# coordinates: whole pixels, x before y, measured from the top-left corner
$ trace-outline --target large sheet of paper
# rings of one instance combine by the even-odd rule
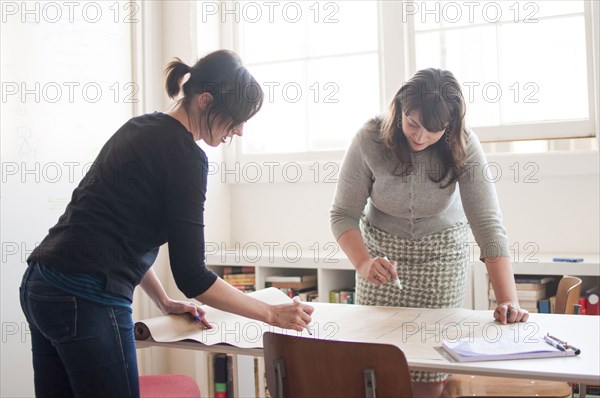
[[[310,303],[315,307],[310,328],[313,334],[278,328],[253,320],[205,306],[206,318],[214,329],[203,329],[189,317],[172,315],[149,319],[136,323],[136,338],[141,339],[150,338],[158,342],[193,341],[206,345],[227,344],[242,348],[262,348],[262,335],[266,331],[323,339],[391,344],[400,347],[408,357],[415,359],[438,360],[447,360],[440,351],[443,340],[456,341],[461,338],[483,337],[492,343],[508,336],[525,336],[532,333],[528,328],[528,324],[508,325],[501,325],[494,321],[490,312],[473,311],[465,309],[427,309]],[[267,288],[250,294],[259,300],[273,304],[290,303],[291,299],[277,289]]]

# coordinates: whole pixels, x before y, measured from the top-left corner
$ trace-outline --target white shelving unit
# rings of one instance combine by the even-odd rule
[[[294,275],[317,274],[319,298],[319,302],[328,302],[330,290],[350,287],[355,285],[355,270],[351,263],[343,254],[324,258],[320,258],[310,255],[299,257],[287,256],[281,253],[271,254],[252,252],[237,256],[231,253],[207,255],[206,265],[221,276],[223,267],[228,266],[255,266],[256,284],[256,289],[265,288],[265,277],[272,275]]]
[[[598,254],[583,254],[573,255],[548,254],[544,255],[536,255],[536,261],[524,262],[513,262],[513,268],[514,274],[549,275],[555,275],[560,276],[567,275],[580,277],[583,281],[582,292],[591,287],[600,287],[600,258]],[[485,265],[481,264],[473,268],[473,293],[474,309],[479,310],[488,310],[488,287],[489,279]],[[562,262],[555,262],[551,260],[558,257],[575,257],[584,258],[583,262],[576,263]]]

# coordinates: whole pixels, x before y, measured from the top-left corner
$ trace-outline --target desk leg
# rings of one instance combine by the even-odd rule
[[[579,386],[579,393],[578,397],[581,398],[585,398],[586,396],[587,390],[586,392],[587,388],[586,384],[580,383]]]

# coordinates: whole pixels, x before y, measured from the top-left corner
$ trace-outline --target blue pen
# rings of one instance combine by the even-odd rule
[[[194,320],[196,323],[201,321],[202,316],[201,313],[197,313],[199,314],[195,317],[194,316]]]
[[[573,263],[582,262],[585,260],[582,258],[578,258],[560,257],[555,257],[554,259],[553,257],[553,262],[568,262]]]

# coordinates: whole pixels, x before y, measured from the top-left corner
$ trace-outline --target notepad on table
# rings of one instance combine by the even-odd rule
[[[576,355],[574,351],[569,349],[562,351],[546,343],[542,335],[530,336],[520,336],[518,340],[514,334],[507,331],[507,333],[503,333],[501,337],[493,336],[493,338],[483,337],[468,337],[452,341],[444,340],[442,345],[447,352],[455,359],[460,362],[486,361],[519,359],[542,358],[572,356]]]

